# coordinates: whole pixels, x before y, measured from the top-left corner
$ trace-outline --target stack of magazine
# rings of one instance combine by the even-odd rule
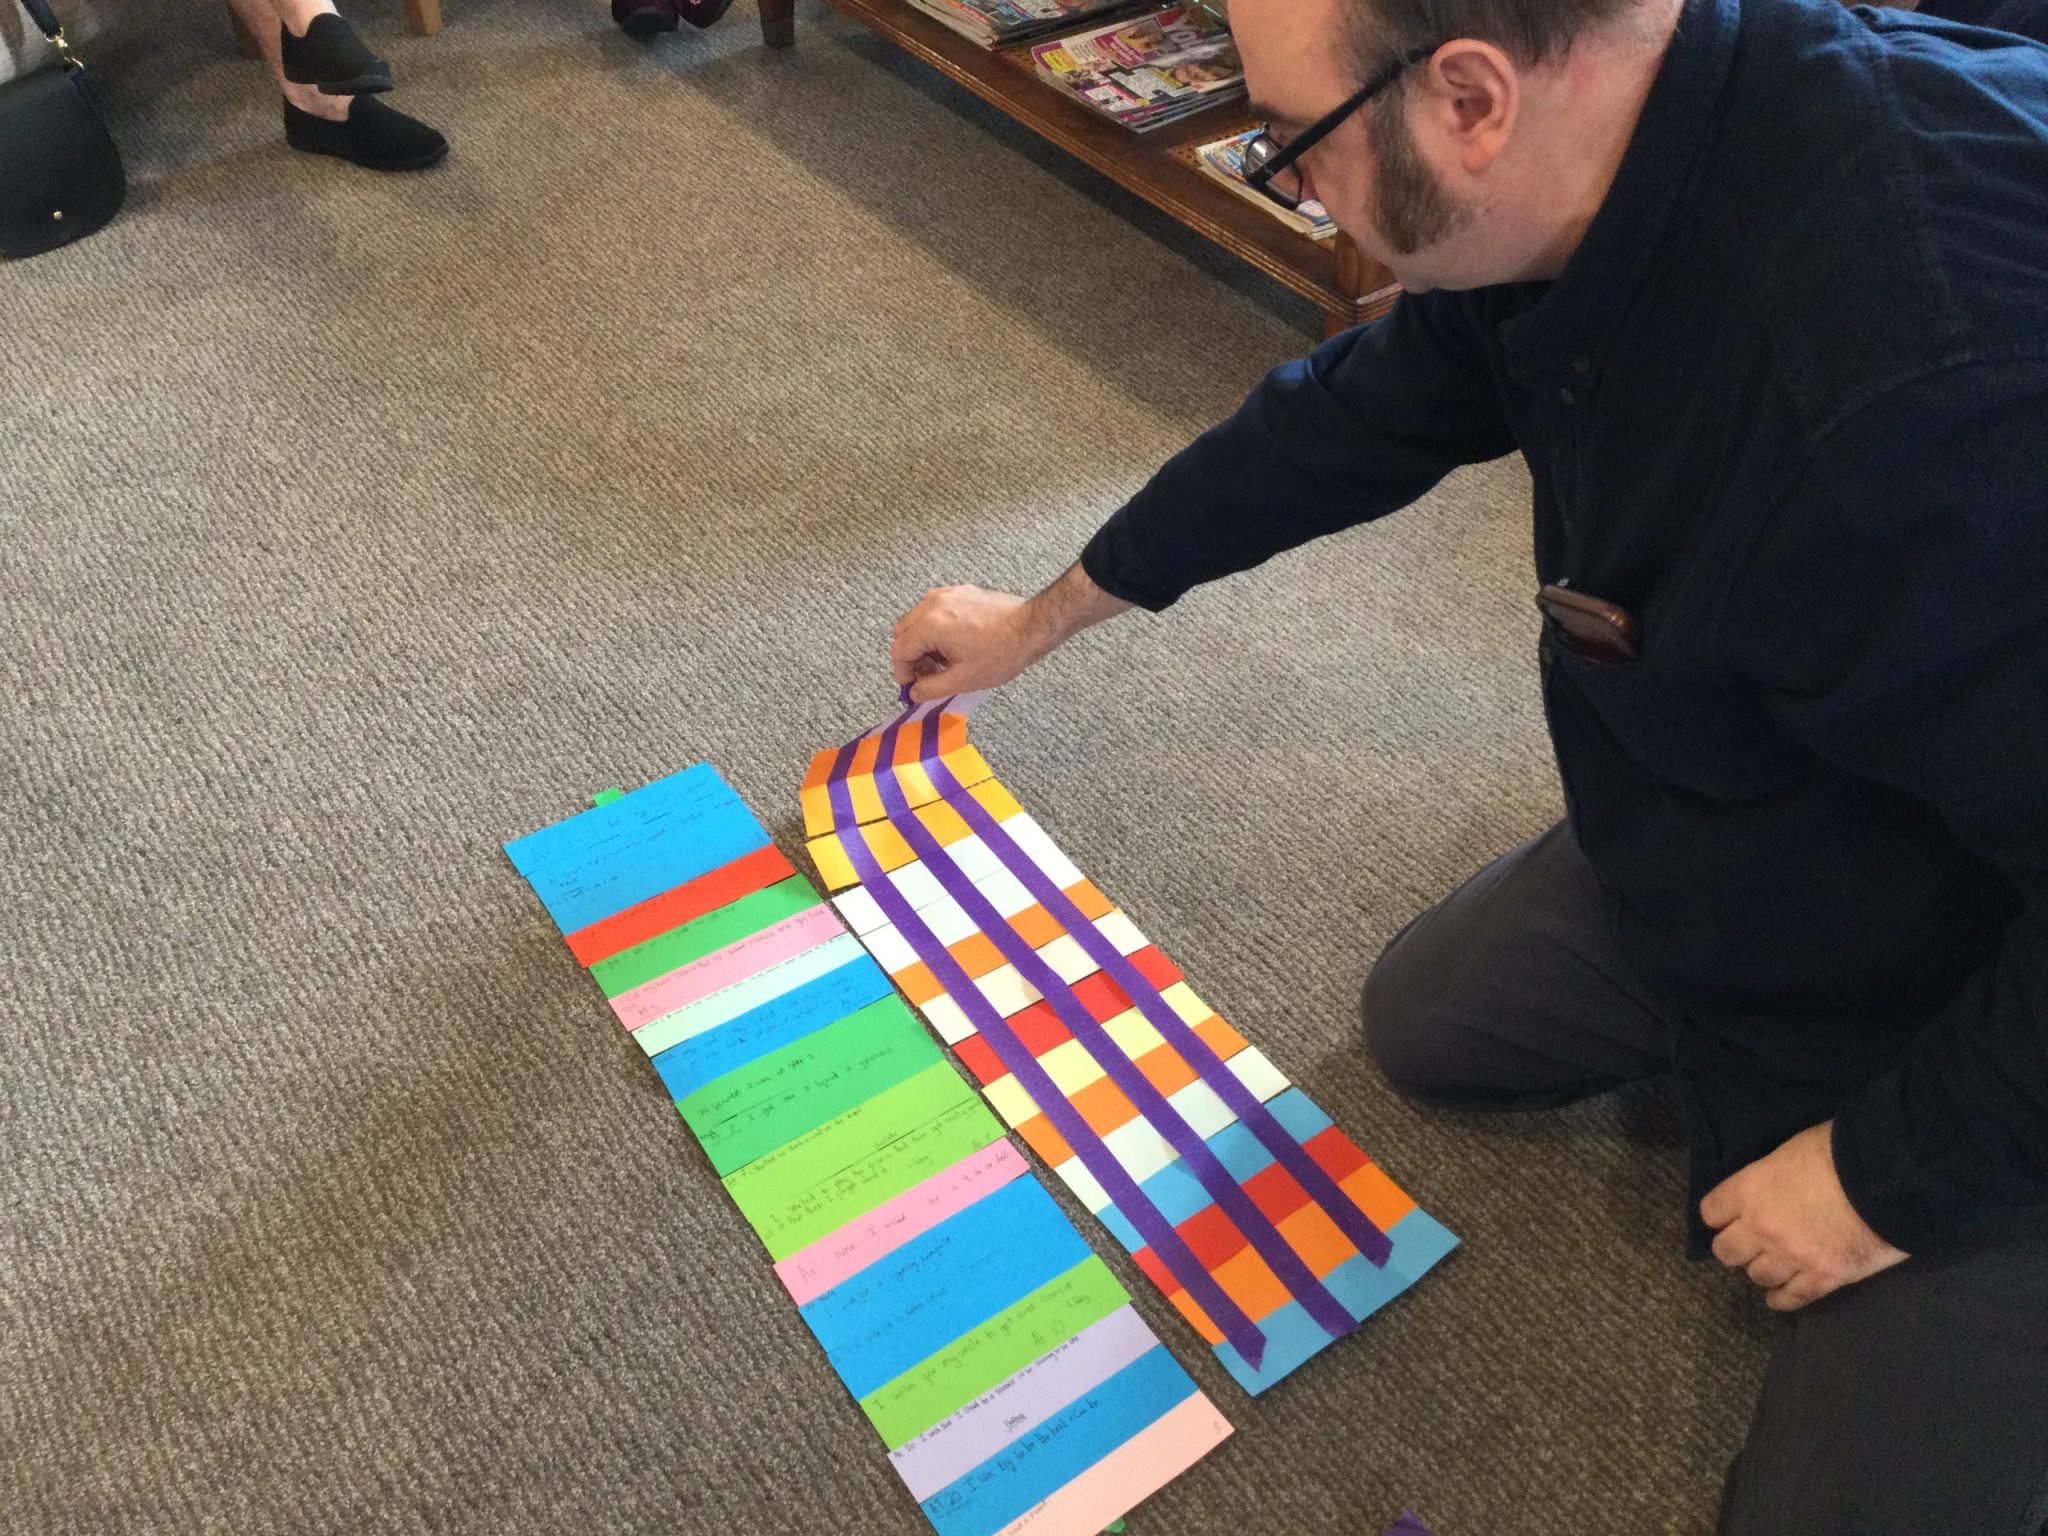
[[[1131,0],[910,0],[911,4],[948,27],[990,49],[1060,30],[1064,27],[1128,6]]]
[[[1037,45],[1032,51],[1039,75],[1051,85],[1133,131],[1149,131],[1245,93],[1243,66],[1227,28],[1209,11],[1193,5],[1178,5],[1151,14],[1123,20],[1066,38]]]
[[[1200,146],[1196,152],[1200,167],[1207,173],[1292,228],[1315,239],[1325,239],[1335,234],[1336,227],[1322,204],[1313,200],[1305,201],[1295,210],[1285,209],[1249,185],[1244,176],[1244,148],[1259,130],[1253,129],[1232,137]]]

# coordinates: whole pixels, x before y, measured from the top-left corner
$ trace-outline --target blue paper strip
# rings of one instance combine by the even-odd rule
[[[507,854],[564,933],[572,933],[716,869],[771,842],[765,830],[711,765],[699,764],[655,782],[615,802],[592,809],[504,845]]]
[[[1348,1260],[1324,1278],[1324,1284],[1346,1309],[1362,1319],[1390,1302],[1457,1245],[1455,1236],[1418,1207],[1387,1230],[1394,1249],[1385,1267],[1375,1267],[1360,1256]],[[1268,1341],[1260,1366],[1252,1368],[1227,1341],[1214,1349],[1219,1359],[1248,1394],[1259,1395],[1333,1341],[1298,1303],[1291,1302],[1260,1320]]]
[[[1034,1180],[1019,1179],[1002,1186],[800,1309],[852,1395],[861,1398],[936,1354],[1043,1285],[1089,1257],[1089,1249],[1045,1189]]]

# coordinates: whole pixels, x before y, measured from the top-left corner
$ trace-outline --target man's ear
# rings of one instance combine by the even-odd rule
[[[1423,68],[1421,112],[1435,131],[1443,149],[1468,176],[1483,174],[1498,156],[1511,134],[1520,106],[1520,74],[1511,59],[1494,44],[1462,38],[1444,45]]]

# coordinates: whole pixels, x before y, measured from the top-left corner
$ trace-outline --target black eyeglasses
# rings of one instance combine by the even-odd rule
[[[1291,210],[1298,208],[1307,194],[1298,162],[1302,155],[1373,98],[1388,89],[1406,69],[1429,60],[1441,44],[1416,50],[1387,62],[1350,97],[1289,142],[1282,145],[1265,126],[1244,147],[1244,176],[1248,184],[1278,205]]]

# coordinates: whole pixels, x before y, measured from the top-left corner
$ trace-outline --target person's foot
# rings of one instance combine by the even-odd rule
[[[675,0],[612,0],[612,15],[618,26],[629,35],[642,38],[676,30],[679,24],[679,14]]]
[[[682,18],[698,28],[707,28],[723,17],[730,7],[732,0],[675,0],[677,10]]]
[[[366,47],[345,20],[330,12],[315,17],[302,36],[295,36],[288,27],[280,27],[283,71],[287,82],[315,86],[328,95],[357,95],[391,90],[394,81],[388,64]]]
[[[371,97],[355,97],[345,118],[335,121],[303,111],[286,100],[283,107],[287,140],[291,147],[302,152],[332,156],[372,170],[395,172],[422,169],[441,161],[449,150],[446,139],[436,130]]]

